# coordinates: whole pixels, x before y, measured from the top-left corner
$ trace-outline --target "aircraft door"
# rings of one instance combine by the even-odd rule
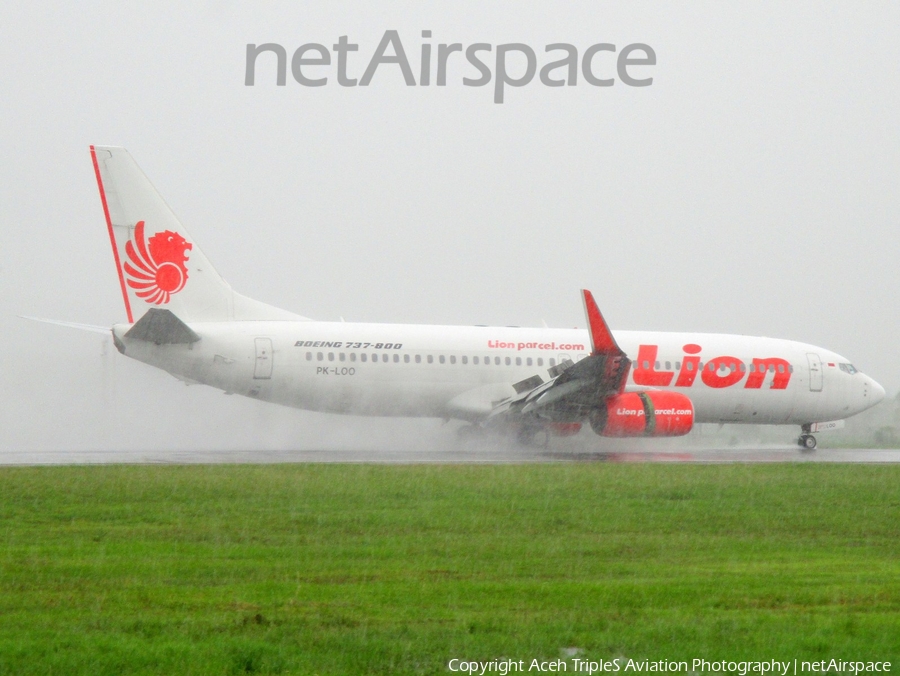
[[[815,392],[821,392],[823,388],[823,374],[821,361],[818,355],[814,353],[807,353],[809,368],[809,381],[810,391]]]
[[[271,379],[273,364],[272,353],[273,355],[272,341],[270,338],[255,338],[255,349],[256,353],[254,373],[254,379]]]

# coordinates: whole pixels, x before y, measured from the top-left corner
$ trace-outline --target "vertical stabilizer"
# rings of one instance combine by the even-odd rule
[[[151,183],[123,147],[91,146],[91,153],[129,323],[137,322],[150,308],[166,309],[185,322],[207,321],[304,319],[297,315],[236,294],[217,272]]]

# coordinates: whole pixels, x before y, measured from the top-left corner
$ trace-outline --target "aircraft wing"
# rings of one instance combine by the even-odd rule
[[[631,365],[631,361],[615,340],[590,291],[581,290],[591,343],[591,354],[577,363],[567,361],[551,369],[552,379],[545,383],[538,375],[512,385],[518,394],[495,406],[486,421],[487,425],[507,423],[530,424],[581,422],[606,399],[624,392]]]

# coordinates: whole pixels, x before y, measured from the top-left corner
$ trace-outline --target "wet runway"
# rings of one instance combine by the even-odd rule
[[[304,463],[451,464],[585,462],[678,462],[701,463],[809,462],[844,463],[900,463],[900,449],[819,449],[809,452],[793,447],[746,448],[655,450],[612,450],[594,451],[527,448],[499,444],[460,449],[388,450],[306,450],[202,451],[0,451],[0,466],[120,464],[193,464]]]

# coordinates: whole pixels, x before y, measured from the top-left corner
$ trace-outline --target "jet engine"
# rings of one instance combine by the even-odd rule
[[[684,395],[673,392],[652,390],[643,392],[626,392],[608,398],[603,406],[593,409],[589,415],[589,420],[592,430],[599,435],[609,437],[671,437],[684,435],[691,431],[694,419],[694,410],[691,400]]]

